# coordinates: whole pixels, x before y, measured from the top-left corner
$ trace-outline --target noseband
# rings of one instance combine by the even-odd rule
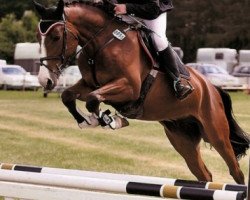
[[[65,55],[66,57],[67,43],[66,41],[67,39],[68,30],[66,26],[66,21],[64,15],[63,16],[63,20],[40,20],[39,27],[39,29],[40,35],[44,36],[48,34],[51,29],[58,25],[62,25],[63,27],[63,43],[62,47],[61,54],[56,56],[49,56],[40,58],[40,65],[43,66],[44,66],[50,71],[58,76],[62,73],[63,69],[65,69],[72,60],[74,59],[75,55],[75,54],[71,56],[66,60]],[[55,70],[51,70],[45,62],[45,61],[49,61],[52,60],[58,60],[62,63],[61,64],[57,64],[57,69]],[[49,27],[45,28],[45,32],[43,29],[42,24],[44,23],[48,23]],[[72,34],[78,41],[78,38],[72,33]]]

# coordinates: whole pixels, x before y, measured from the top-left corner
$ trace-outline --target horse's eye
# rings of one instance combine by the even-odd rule
[[[55,42],[59,40],[60,40],[60,36],[58,35],[53,35],[55,36],[51,36],[51,39]]]

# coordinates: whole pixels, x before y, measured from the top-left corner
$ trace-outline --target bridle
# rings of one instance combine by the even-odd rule
[[[40,58],[40,64],[41,66],[45,66],[49,71],[53,73],[58,77],[61,75],[63,70],[68,66],[70,62],[72,62],[75,57],[81,52],[102,32],[108,27],[115,18],[114,16],[107,24],[106,24],[95,33],[93,35],[81,48],[81,49],[77,51],[67,59],[66,58],[67,43],[66,43],[68,31],[70,33],[79,41],[78,37],[66,27],[66,22],[64,14],[62,20],[40,20],[39,26],[39,30],[40,34],[44,36],[53,28],[57,25],[62,25],[63,27],[63,44],[61,54],[56,56],[48,56]],[[56,70],[51,70],[45,62],[50,60],[60,60],[61,64],[56,66]],[[44,31],[42,30],[41,25],[43,23],[51,23],[51,24],[48,29]],[[106,42],[103,47],[98,50],[97,52],[108,44],[111,40],[107,42]]]
[[[60,20],[41,20],[39,24],[39,30],[41,35],[45,36],[51,29],[57,25],[62,25],[63,27],[63,43],[62,47],[61,54],[60,54],[56,56],[49,56],[40,58],[40,64],[41,66],[45,66],[49,71],[53,73],[58,77],[62,74],[62,72],[69,64],[71,62],[75,59],[77,55],[85,50],[88,45],[92,42],[105,30],[110,26],[115,19],[121,20],[114,15],[112,19],[108,20],[104,26],[99,29],[94,33],[93,33],[92,37],[87,40],[83,45],[80,50],[77,51],[73,54],[67,58],[66,59],[67,41],[67,37],[68,33],[70,33],[75,37],[79,45],[79,40],[78,36],[73,33],[70,29],[67,29],[65,15],[63,12],[62,19]],[[100,84],[98,82],[96,77],[95,64],[95,60],[97,55],[112,42],[118,37],[114,34],[116,30],[110,35],[110,36],[107,41],[104,41],[103,45],[99,47],[95,52],[94,50],[92,57],[88,57],[88,64],[90,65],[94,82],[97,88]],[[57,64],[55,70],[51,70],[47,64],[44,62],[51,60],[58,60],[62,63],[61,64]],[[132,30],[131,26],[127,26],[129,27],[125,29],[124,28],[123,33],[121,33],[118,29],[118,34],[121,34],[125,33],[130,30]],[[45,28],[43,32],[41,25],[43,23],[49,23],[49,26]]]
[[[53,28],[57,25],[62,25],[63,27],[63,44],[61,54],[56,56],[48,56],[40,58],[40,64],[41,66],[45,66],[48,70],[57,75],[58,78],[62,73],[62,72],[69,64],[69,63],[73,61],[77,55],[83,51],[96,37],[108,27],[115,18],[114,16],[107,24],[106,24],[95,33],[93,35],[81,48],[81,49],[77,51],[67,59],[66,58],[67,42],[66,44],[67,36],[68,32],[72,34],[77,40],[79,43],[79,40],[77,36],[66,27],[66,22],[64,14],[62,20],[40,20],[39,26],[38,26],[40,34],[44,36]],[[57,67],[56,70],[51,70],[45,62],[50,60],[60,60],[61,62],[61,64],[56,66]],[[41,24],[44,23],[52,23],[46,31],[42,31]]]
[[[75,59],[75,56],[81,51],[79,51],[72,55],[67,59],[66,59],[67,41],[66,43],[68,32],[70,33],[78,40],[77,36],[67,29],[66,25],[66,21],[64,15],[62,20],[40,20],[39,27],[39,31],[42,36],[44,36],[54,27],[58,25],[62,25],[63,27],[63,41],[62,49],[60,54],[56,56],[48,56],[40,58],[40,64],[41,66],[45,66],[48,70],[55,74],[59,77],[64,69],[69,65],[69,63]],[[45,61],[49,61],[52,60],[58,60],[62,63],[61,64],[57,64],[56,69],[57,70],[51,70],[45,62]],[[42,30],[41,25],[43,23],[51,23],[51,24],[47,30],[45,31]]]

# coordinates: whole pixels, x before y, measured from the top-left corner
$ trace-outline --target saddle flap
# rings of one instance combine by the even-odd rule
[[[140,44],[148,57],[151,62],[151,63],[152,68],[159,68],[157,63],[155,59],[154,60],[154,56],[156,59],[157,55],[155,51],[156,50],[153,50],[152,44],[150,40],[150,37],[142,30],[138,30],[137,33],[138,39]]]

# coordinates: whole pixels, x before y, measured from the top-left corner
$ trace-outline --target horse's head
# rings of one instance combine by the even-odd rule
[[[42,86],[46,89],[51,90],[56,86],[59,76],[64,68],[68,65],[70,61],[75,58],[75,53],[78,43],[78,39],[77,34],[73,28],[73,26],[67,22],[64,17],[64,4],[63,0],[60,0],[57,7],[46,8],[40,4],[34,1],[35,8],[41,18],[38,27],[37,38],[41,46],[41,53],[43,57],[40,60],[41,64],[40,69],[38,76],[39,81]]]

